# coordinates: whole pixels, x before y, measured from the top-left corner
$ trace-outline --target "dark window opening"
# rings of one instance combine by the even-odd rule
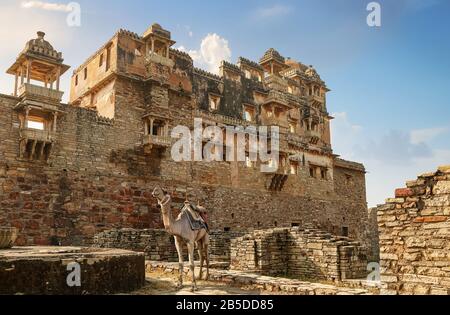
[[[274,223],[275,228],[276,227],[278,226],[278,222],[276,220]]]
[[[315,178],[315,168],[311,167],[310,168],[310,177]]]
[[[75,80],[75,86],[79,85],[78,84],[78,75],[76,75]]]
[[[225,227],[224,230],[224,232],[230,232],[231,230],[231,228],[229,227]]]
[[[232,219],[236,218],[235,217],[235,214],[233,212],[231,215]]]
[[[88,71],[86,67],[84,70],[84,80],[86,80],[87,79]]]
[[[108,71],[110,67],[111,51],[111,46],[107,48],[106,55],[106,71]]]
[[[104,56],[102,53],[100,56],[99,63],[99,67],[102,67],[104,58]]]
[[[292,222],[291,227],[298,227],[301,225],[298,223],[293,223]]]
[[[347,227],[343,227],[342,230],[342,236],[347,237],[349,236],[349,228]]]

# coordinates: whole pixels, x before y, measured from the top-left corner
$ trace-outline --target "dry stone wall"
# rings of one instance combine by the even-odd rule
[[[93,243],[93,247],[106,248],[114,248],[130,250],[140,252],[144,252],[147,260],[158,261],[178,262],[178,256],[173,237],[163,229],[112,229],[95,235]],[[211,261],[230,262],[231,244],[231,240],[244,234],[244,232],[226,232],[217,230],[210,233],[210,241],[209,252]],[[184,252],[187,256],[187,251],[185,248]]]
[[[237,270],[258,272],[268,275],[288,275],[308,279],[318,279],[338,281],[347,279],[362,278],[367,275],[367,250],[357,242],[353,242],[346,238],[334,237],[328,233],[311,228],[304,229],[298,228],[287,229],[280,228],[271,230],[256,231],[231,241],[231,268]]]
[[[388,199],[386,204],[377,207],[380,238],[381,266],[383,289],[382,294],[450,294],[450,166],[440,167],[437,172],[423,174],[419,176],[417,180],[407,182],[407,188],[397,189],[395,198]]]
[[[178,257],[173,237],[164,230],[158,230],[146,229],[142,230],[132,229],[120,229],[116,230],[110,230],[97,234],[94,238],[93,246],[101,248],[115,248],[131,250],[140,252],[144,252],[147,260],[162,261],[169,261],[171,262],[178,261]]]

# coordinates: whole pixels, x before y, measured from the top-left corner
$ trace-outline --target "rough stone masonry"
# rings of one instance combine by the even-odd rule
[[[407,182],[407,188],[397,189],[393,199],[388,199],[386,204],[377,207],[380,238],[380,251],[383,288],[382,294],[439,294],[446,295],[450,294],[450,165],[439,168],[437,172],[428,173],[420,175],[417,180]]]
[[[173,194],[175,203],[181,205],[186,198],[203,204],[210,212],[211,228],[216,230],[241,231],[279,227],[294,227],[309,224],[338,236],[349,236],[370,248],[364,165],[339,159],[332,150],[330,130],[331,117],[327,109],[326,94],[329,90],[314,68],[284,57],[274,49],[269,49],[257,63],[241,57],[236,64],[223,62],[218,75],[195,68],[191,56],[171,48],[175,44],[169,32],[156,23],[141,35],[121,29],[81,65],[73,71],[69,104],[61,103],[63,93],[59,87],[60,78],[69,68],[63,61],[62,54],[53,48],[42,32],[28,42],[7,72],[15,78],[14,93],[0,96],[0,225],[17,227],[20,231],[17,245],[90,245],[96,234],[108,229],[127,228],[141,229],[162,227],[160,212],[150,193],[157,183]],[[174,162],[170,155],[171,144],[170,131],[177,125],[193,127],[194,118],[202,118],[205,126],[278,126],[280,130],[280,166],[278,172],[269,174],[260,173],[260,162]]]

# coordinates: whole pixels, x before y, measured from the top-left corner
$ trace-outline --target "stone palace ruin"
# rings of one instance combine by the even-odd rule
[[[121,29],[72,73],[69,103],[61,103],[60,77],[68,71],[61,54],[45,38],[44,32],[29,41],[7,72],[16,79],[12,95],[0,95],[0,225],[18,229],[16,246],[89,246],[126,249],[144,252],[147,260],[176,261],[173,240],[163,232],[160,210],[151,192],[158,184],[172,194],[175,207],[180,209],[187,198],[208,208],[211,231],[211,257],[228,263],[230,268],[273,275],[281,274],[302,278],[337,281],[368,276],[367,263],[379,260],[377,219],[366,203],[365,170],[363,164],[342,160],[333,152],[330,131],[331,117],[327,109],[327,86],[313,67],[283,56],[274,49],[267,50],[258,62],[241,57],[236,64],[222,61],[219,76],[194,67],[192,57],[175,48],[171,33],[155,23],[141,35]],[[171,157],[171,130],[179,124],[194,129],[194,118],[202,118],[204,126],[277,126],[280,130],[280,160],[277,173],[261,173],[259,163],[248,159],[244,162],[175,162]]]

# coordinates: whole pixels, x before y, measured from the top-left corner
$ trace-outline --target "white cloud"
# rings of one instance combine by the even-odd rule
[[[257,9],[255,13],[256,17],[261,18],[269,18],[287,15],[288,14],[292,11],[292,8],[288,6],[277,4],[270,7],[261,8]]]
[[[68,4],[55,3],[39,1],[24,1],[21,3],[21,7],[25,9],[30,9],[35,8],[49,11],[70,12],[72,11],[72,7]]]
[[[411,143],[416,144],[417,144],[430,141],[439,136],[448,132],[450,128],[446,127],[435,127],[437,128],[421,129],[411,131]]]
[[[221,61],[225,60],[230,61],[232,53],[228,41],[217,34],[213,33],[214,34],[208,34],[202,41],[199,50],[186,50],[185,46],[181,46],[177,49],[187,52],[192,58],[197,67],[204,68],[210,72],[218,74]]]
[[[342,157],[346,159],[351,159],[355,158],[354,147],[360,142],[360,138],[363,132],[362,126],[354,124],[350,121],[346,112],[339,112],[331,114],[335,119],[331,123],[332,133],[332,142],[336,150],[336,154],[342,154]]]

